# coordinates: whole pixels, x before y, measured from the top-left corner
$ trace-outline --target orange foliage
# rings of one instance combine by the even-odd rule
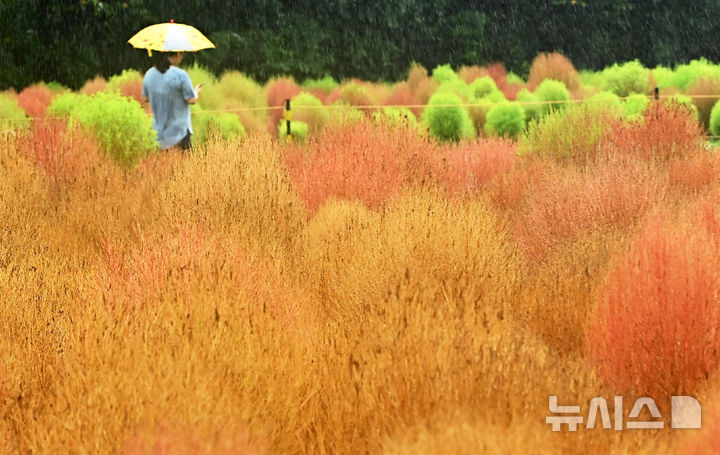
[[[132,98],[139,102],[140,104],[144,103],[142,92],[143,82],[140,80],[136,81],[128,81],[122,84],[119,88],[121,95]]]
[[[42,84],[37,84],[28,87],[21,91],[17,98],[18,105],[30,116],[36,118],[43,117],[54,95],[52,91],[46,86]]]
[[[106,87],[107,83],[105,79],[99,76],[95,78],[86,82],[80,90],[80,92],[84,94],[91,95],[98,92],[104,91]]]
[[[688,107],[679,103],[671,103],[653,102],[648,107],[643,116],[643,122],[617,123],[606,136],[605,150],[610,154],[623,155],[632,155],[644,159],[654,159],[667,160],[672,157],[678,157],[689,156],[703,150],[701,145],[704,138],[703,130]]]
[[[640,161],[624,158],[614,158],[585,170],[569,167],[553,167],[543,176],[538,184],[529,189],[526,202],[517,215],[515,234],[520,246],[531,260],[540,260],[559,242],[574,239],[580,232],[628,228],[651,208],[656,201],[661,200],[666,190],[666,182],[662,174],[649,165]]]
[[[409,71],[407,82],[411,90],[420,100],[421,104],[426,104],[439,85],[437,81],[428,75],[427,69],[421,65],[413,62]]]
[[[570,60],[566,57],[559,53],[554,52],[552,53],[540,53],[533,61],[530,69],[527,83],[529,90],[533,91],[544,79],[553,79],[563,82],[570,92],[573,93],[580,89],[581,85],[579,74]]]
[[[410,108],[410,109],[419,120],[423,108],[416,106],[422,104],[420,98],[411,90],[410,85],[406,82],[400,82],[394,85],[388,97],[384,101],[384,105],[392,105],[415,106]]]
[[[189,302],[190,296],[182,293],[189,287],[195,275],[209,267],[216,269],[219,263],[232,267],[234,291],[241,293],[251,301],[263,306],[278,320],[290,324],[298,309],[299,300],[291,289],[283,283],[279,274],[266,264],[251,258],[236,244],[226,244],[223,239],[210,233],[198,225],[180,225],[173,232],[145,235],[137,229],[135,234],[140,240],[138,244],[125,251],[117,244],[107,242],[103,247],[103,267],[97,277],[107,302],[120,307],[128,314],[151,309],[169,296],[174,296],[184,302]]]
[[[286,99],[291,99],[300,93],[302,89],[292,78],[278,78],[268,82],[267,97],[267,107],[284,107]],[[268,128],[269,134],[276,134],[277,130],[277,126],[284,113],[282,109],[269,110]]]
[[[31,130],[28,135],[21,137],[19,144],[24,153],[31,158],[45,174],[53,185],[58,185],[87,173],[89,169],[99,159],[99,148],[95,140],[78,125],[69,127],[66,119],[47,118],[49,119],[37,119],[33,122]]]
[[[601,293],[594,322],[588,331],[588,350],[602,377],[620,393],[646,394],[656,399],[664,399],[671,395],[692,394],[717,366],[720,353],[720,334],[717,329],[720,322],[720,246],[717,227],[720,220],[720,200],[716,195],[702,200],[679,221],[677,214],[661,213],[652,219],[613,268]],[[699,224],[697,214],[705,214]]]
[[[458,76],[468,84],[472,83],[476,79],[485,76],[489,74],[487,69],[480,67],[476,65],[470,66],[463,66],[457,71]]]
[[[700,153],[689,157],[681,157],[673,158],[668,162],[669,180],[670,188],[679,190],[686,193],[698,193],[716,183],[720,174],[720,158],[715,154]]]
[[[174,427],[167,424],[160,424],[155,431],[150,434],[139,434],[129,439],[126,443],[122,455],[226,455],[262,455],[269,452],[261,445],[251,440],[247,434],[243,434],[236,437],[229,437],[220,432],[209,437],[202,437],[194,428]]]
[[[362,121],[348,126],[344,125],[334,128],[327,128],[311,139],[306,149],[301,146],[295,146],[286,153],[285,160],[288,167],[291,179],[308,208],[314,212],[327,200],[333,198],[352,200],[359,200],[371,207],[381,204],[386,201],[399,190],[401,186],[411,178],[410,167],[419,150],[426,148],[426,141],[418,135],[414,129],[407,127],[394,127],[383,124],[376,125],[369,121]]]
[[[445,145],[437,156],[435,167],[435,178],[446,187],[451,194],[475,193],[486,187],[494,177],[508,172],[512,167],[516,158],[516,143],[510,140],[498,139],[480,139],[476,142],[466,142],[456,145]]]

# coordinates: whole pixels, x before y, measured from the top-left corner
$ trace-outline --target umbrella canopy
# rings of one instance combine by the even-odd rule
[[[149,26],[140,31],[131,38],[128,42],[136,48],[147,49],[150,55],[152,51],[175,52],[192,52],[215,47],[215,45],[193,26],[182,24],[177,24],[172,21],[169,23],[162,23]]]

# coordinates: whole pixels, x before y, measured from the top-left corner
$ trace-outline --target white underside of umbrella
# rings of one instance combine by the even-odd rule
[[[195,51],[196,49],[184,32],[181,27],[178,27],[173,24],[169,24],[164,45],[164,50],[169,51]]]

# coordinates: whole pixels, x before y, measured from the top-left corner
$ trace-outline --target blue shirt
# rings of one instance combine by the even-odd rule
[[[172,66],[163,74],[154,67],[150,68],[144,75],[142,94],[149,100],[153,115],[153,127],[157,134],[160,149],[166,149],[177,145],[188,133],[192,134],[191,115],[188,100],[196,96],[190,77],[183,69]]]

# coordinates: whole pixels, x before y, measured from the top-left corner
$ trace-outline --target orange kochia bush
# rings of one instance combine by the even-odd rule
[[[720,196],[716,193],[699,200],[693,207],[681,214],[664,211],[653,216],[632,243],[629,249],[612,268],[600,293],[596,314],[587,334],[589,355],[596,365],[601,376],[620,393],[646,394],[658,399],[673,395],[692,394],[715,370],[720,359],[720,220]]]

